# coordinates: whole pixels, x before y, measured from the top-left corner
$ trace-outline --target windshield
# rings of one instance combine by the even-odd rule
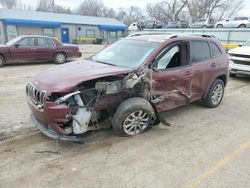
[[[19,37],[17,37],[13,39],[6,43],[7,46],[10,46],[14,44],[22,38]]]
[[[205,22],[207,20],[203,19],[200,19],[196,22]]]
[[[108,47],[102,51],[91,57],[90,59],[97,62],[118,66],[130,68],[135,68],[142,64],[146,59],[160,44],[159,42],[132,40],[124,39],[119,41]]]
[[[250,46],[250,40],[247,41],[247,42],[242,45],[244,46]]]
[[[168,25],[174,25],[178,24],[178,22],[168,22]]]

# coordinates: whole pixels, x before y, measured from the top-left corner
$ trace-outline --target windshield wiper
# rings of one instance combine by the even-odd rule
[[[109,63],[101,61],[99,61],[93,60],[96,62],[109,65],[114,66],[118,66],[110,63]]]

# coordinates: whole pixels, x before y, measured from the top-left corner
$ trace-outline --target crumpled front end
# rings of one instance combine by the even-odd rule
[[[28,83],[26,87],[27,99],[30,108],[32,112],[33,119],[38,128],[46,135],[52,138],[57,138],[62,140],[79,141],[79,135],[80,135],[90,130],[94,130],[102,128],[106,129],[111,127],[112,116],[115,112],[118,106],[125,100],[132,97],[142,97],[153,103],[156,98],[153,94],[153,90],[152,69],[146,69],[139,73],[131,73],[120,75],[104,77],[84,82],[76,87],[72,88],[72,91],[67,93],[59,92],[50,93],[43,90],[39,90],[41,86],[37,87],[32,83]]]
[[[53,101],[51,94],[47,94],[45,90],[39,91],[36,89],[34,84],[28,83],[26,87],[27,102],[32,112],[32,119],[36,126],[46,135],[52,138],[57,139],[73,141],[79,142],[81,140],[75,136],[78,134],[81,134],[87,131],[88,124],[90,120],[91,113],[84,108],[82,108],[76,111],[68,104],[64,103],[67,99],[71,97],[75,97],[75,101],[77,105],[83,107],[84,105],[79,95],[75,94],[74,95],[70,94],[63,97],[59,97],[58,101]],[[79,126],[83,124],[86,126]]]

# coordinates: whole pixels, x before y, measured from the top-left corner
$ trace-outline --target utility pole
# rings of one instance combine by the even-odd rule
[[[52,0],[52,11],[54,14],[55,10],[55,0]]]

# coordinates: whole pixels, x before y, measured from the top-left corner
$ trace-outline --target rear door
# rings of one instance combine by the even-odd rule
[[[190,99],[190,90],[193,71],[192,73],[192,65],[189,65],[189,42],[182,42],[178,43],[172,45],[159,54],[154,61],[153,65],[154,71],[152,75],[155,82],[155,86],[153,91],[155,98],[153,102],[155,103],[156,107],[159,112],[169,110],[189,103]]]
[[[211,57],[210,47],[209,42],[205,41],[191,41],[190,47],[191,55],[191,62],[193,65],[193,79],[191,85],[192,95],[192,99],[195,100],[202,97],[205,93],[213,80],[216,73],[217,66],[216,59]]]
[[[54,42],[53,43],[52,39],[40,37],[40,39],[38,36],[37,41],[37,60],[46,61],[53,60],[53,56],[56,50],[56,46]]]
[[[10,47],[10,51],[11,57],[13,61],[32,61],[36,59],[36,51],[35,38],[33,37],[27,37],[29,38],[24,38],[20,40]]]

